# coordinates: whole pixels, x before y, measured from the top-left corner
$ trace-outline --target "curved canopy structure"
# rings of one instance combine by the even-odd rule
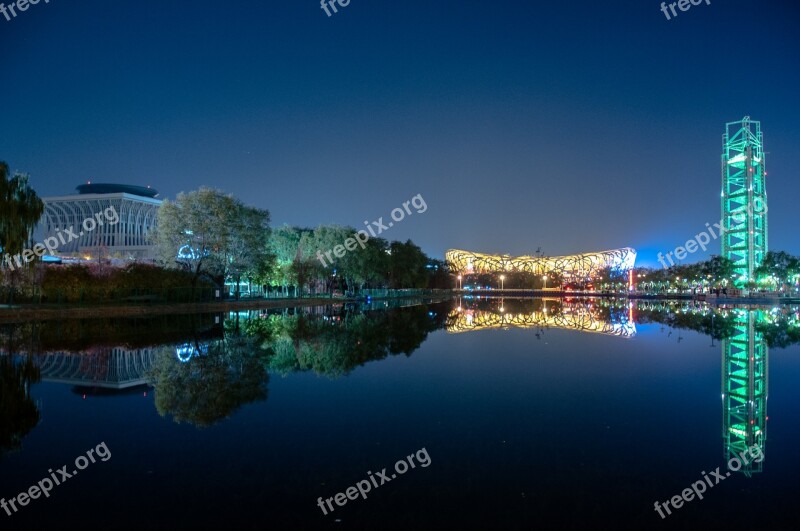
[[[620,271],[626,271],[634,268],[636,256],[636,251],[632,248],[627,247],[621,249],[557,257],[544,257],[526,256],[512,257],[508,255],[490,255],[461,250],[451,249],[446,252],[445,258],[452,271],[463,274],[489,274],[505,272],[527,272],[544,275],[555,271],[561,273],[566,278],[595,278],[599,271],[607,267]]]

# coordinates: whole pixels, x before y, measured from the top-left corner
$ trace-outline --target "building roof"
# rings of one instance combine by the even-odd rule
[[[149,187],[119,184],[97,183],[94,184],[90,183],[77,186],[76,189],[81,195],[90,194],[104,194],[125,193],[138,196],[150,198],[154,198],[158,195],[158,191]]]

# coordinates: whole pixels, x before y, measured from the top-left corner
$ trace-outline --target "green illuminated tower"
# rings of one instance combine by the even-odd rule
[[[761,262],[768,249],[767,226],[767,196],[765,186],[765,158],[760,122],[753,121],[747,116],[740,121],[727,123],[723,140],[722,169],[722,227],[724,231],[722,238],[722,256],[729,258],[733,262],[737,276],[736,285],[742,285],[753,278],[753,271]]]
[[[761,333],[755,331],[755,325],[763,316],[761,311],[736,310],[733,336],[722,341],[722,390],[723,412],[723,437],[725,445],[725,457],[727,461],[756,446],[760,449],[761,456],[765,455],[768,387],[768,347]],[[749,462],[738,471],[748,476],[763,471],[763,458],[758,463],[750,457]]]

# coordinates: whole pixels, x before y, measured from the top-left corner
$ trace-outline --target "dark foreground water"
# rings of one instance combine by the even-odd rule
[[[151,320],[63,321],[2,328],[0,453],[0,494],[6,502],[53,476],[63,482],[47,494],[0,512],[1,530],[88,529],[797,529],[800,461],[800,354],[797,310],[711,310],[679,304],[492,300],[469,300],[385,310],[337,307],[308,310],[155,318]],[[653,505],[683,494],[689,497],[662,519]],[[752,462],[731,473],[726,463],[744,448]]]

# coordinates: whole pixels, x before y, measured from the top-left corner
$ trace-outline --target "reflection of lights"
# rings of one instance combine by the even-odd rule
[[[177,257],[181,259],[191,259],[193,260],[197,258],[197,254],[192,247],[188,245],[185,245],[180,248],[178,252]]]
[[[177,254],[177,258],[185,260],[196,260],[202,257],[201,254],[188,244],[182,246],[179,250]],[[202,256],[209,256],[210,252],[209,251],[205,251]]]
[[[183,363],[188,362],[192,357],[194,353],[194,346],[190,344],[186,344],[181,346],[176,347],[176,357]]]
[[[582,307],[561,311],[552,309],[549,313],[534,310],[530,313],[514,313],[513,309],[507,309],[503,306],[493,311],[466,309],[462,312],[451,312],[446,328],[449,333],[469,332],[473,330],[497,328],[559,328],[579,330],[585,332],[592,332],[625,337],[632,337],[636,335],[636,328],[634,322],[625,322],[617,323],[598,318],[592,314],[589,308]]]
[[[176,347],[176,356],[182,363],[186,363],[190,361],[192,357],[203,354],[207,354],[208,346],[206,345],[200,345],[199,348],[194,345],[190,343],[187,343]]]

